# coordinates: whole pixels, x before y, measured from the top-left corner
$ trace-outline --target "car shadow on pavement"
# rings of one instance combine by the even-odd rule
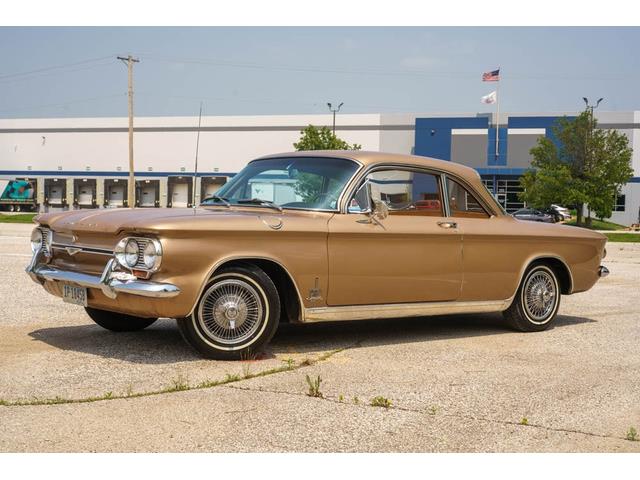
[[[479,336],[500,335],[515,332],[504,325],[501,314],[472,314],[466,315],[338,322],[310,324],[282,324],[270,344],[257,360],[272,358],[277,355],[315,353],[345,348],[356,348],[360,345],[373,346],[432,341]],[[200,356],[185,343],[172,320],[162,319],[144,331],[129,333],[114,333],[92,324],[85,325],[54,327],[35,330],[29,333],[29,337],[61,350],[73,351],[144,364],[168,364],[201,360]],[[591,318],[559,315],[553,328],[562,328],[584,323],[597,322]]]

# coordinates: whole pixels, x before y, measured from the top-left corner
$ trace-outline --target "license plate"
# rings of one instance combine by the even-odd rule
[[[70,303],[76,305],[87,306],[87,289],[83,287],[79,287],[67,284],[63,284],[62,298],[64,302]]]

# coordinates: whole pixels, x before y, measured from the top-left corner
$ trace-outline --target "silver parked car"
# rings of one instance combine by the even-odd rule
[[[512,214],[515,218],[522,220],[541,222],[548,223],[555,223],[555,219],[551,215],[543,213],[538,210],[525,208],[517,211]]]

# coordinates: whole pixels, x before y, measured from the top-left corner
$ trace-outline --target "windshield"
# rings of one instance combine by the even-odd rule
[[[357,164],[351,160],[337,158],[296,157],[259,160],[250,163],[211,197],[202,201],[203,205],[223,205],[227,202],[232,205],[253,205],[266,206],[273,205],[284,208],[315,209],[337,209],[338,199],[346,184],[358,168]]]

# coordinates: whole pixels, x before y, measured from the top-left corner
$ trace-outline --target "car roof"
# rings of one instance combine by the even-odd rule
[[[314,150],[312,151],[301,151],[273,154],[261,157],[255,160],[273,158],[294,157],[303,158],[308,157],[315,158],[320,157],[343,158],[355,160],[366,167],[372,165],[384,163],[390,163],[404,165],[418,165],[427,168],[431,168],[452,172],[464,178],[476,178],[480,176],[475,169],[449,161],[441,160],[429,157],[414,155],[370,151],[352,150]]]

